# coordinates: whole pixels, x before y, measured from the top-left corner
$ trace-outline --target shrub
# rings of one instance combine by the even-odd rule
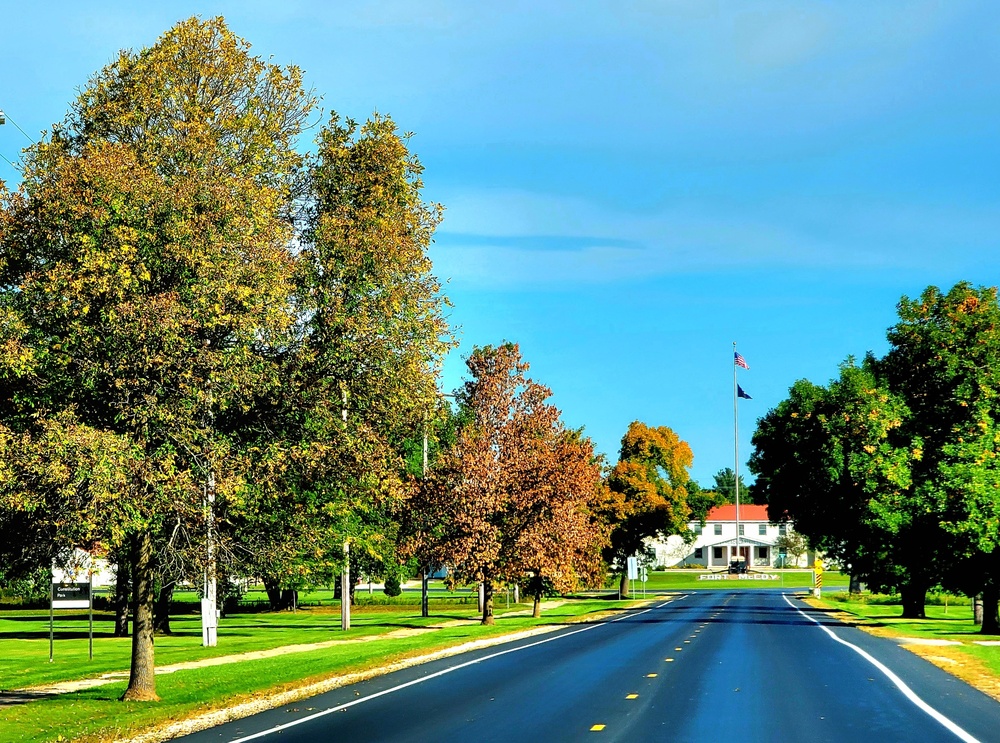
[[[399,576],[397,572],[394,571],[385,576],[384,588],[383,590],[386,595],[390,597],[394,597],[399,596],[402,592]]]

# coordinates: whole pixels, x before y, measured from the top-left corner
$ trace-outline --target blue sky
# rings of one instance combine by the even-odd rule
[[[182,17],[220,15],[263,56],[301,66],[327,108],[361,120],[376,110],[394,116],[425,165],[426,197],[447,207],[431,256],[451,298],[461,346],[446,364],[445,388],[455,387],[464,371],[461,357],[474,345],[518,341],[537,381],[549,385],[568,425],[582,426],[612,460],[630,420],[669,426],[691,444],[696,458],[691,474],[705,485],[719,468],[733,465],[732,342],[737,341],[752,370],[740,372],[740,385],[754,397],[740,406],[740,453],[745,461],[755,420],[780,401],[799,377],[825,383],[848,354],[882,353],[899,297],[962,280],[988,285],[1000,284],[1000,178],[1000,13],[988,2],[851,2],[665,0],[481,3],[455,2],[177,2],[3,3],[1,105],[11,119],[0,131],[0,153],[12,161],[27,142],[12,121],[34,136],[62,118],[75,91],[122,47],[142,48]],[[16,172],[0,160],[0,178],[16,182]]]

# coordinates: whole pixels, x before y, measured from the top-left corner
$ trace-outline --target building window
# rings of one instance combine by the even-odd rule
[[[693,529],[694,534],[699,535],[703,534],[703,528],[701,524],[696,524]]]
[[[787,528],[786,524],[780,524],[778,528],[779,532],[779,535],[784,536],[787,534]]]
[[[723,553],[723,547],[713,547],[713,558],[717,560],[722,559]]]
[[[739,526],[739,534],[740,536],[744,536],[744,529],[745,525],[741,523]]]
[[[714,527],[714,535],[719,536],[722,534],[722,525],[720,524],[715,524]]]
[[[768,560],[768,554],[769,548],[765,546],[763,547],[757,547],[757,557],[760,559],[765,561]]]
[[[694,551],[694,558],[699,560],[703,559],[703,548],[701,547],[697,547]]]
[[[765,536],[767,532],[767,525],[765,524],[759,524],[758,529],[758,534],[761,536]]]

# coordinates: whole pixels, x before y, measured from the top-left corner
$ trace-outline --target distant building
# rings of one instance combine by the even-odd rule
[[[740,555],[752,567],[806,566],[807,554],[802,554],[794,564],[791,556],[779,554],[774,545],[778,538],[794,528],[790,523],[770,523],[767,506],[748,504],[739,507],[739,547],[737,548],[736,506],[730,503],[710,509],[703,527],[696,521],[689,522],[689,529],[697,536],[693,544],[688,544],[680,536],[672,536],[665,540],[649,540],[646,544],[655,551],[656,565],[662,567],[683,567],[721,569]]]

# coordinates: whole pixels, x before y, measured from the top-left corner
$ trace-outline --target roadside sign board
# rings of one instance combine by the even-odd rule
[[[52,609],[89,609],[91,605],[91,587],[89,582],[83,583],[54,583],[52,585]]]
[[[49,620],[49,661],[53,663],[55,631],[55,609],[88,609],[88,636],[89,658],[93,660],[93,557],[82,549],[73,549],[62,554],[59,558],[53,559],[52,568]]]
[[[627,576],[629,580],[634,580],[638,579],[638,561],[637,557],[633,556],[627,558]]]

